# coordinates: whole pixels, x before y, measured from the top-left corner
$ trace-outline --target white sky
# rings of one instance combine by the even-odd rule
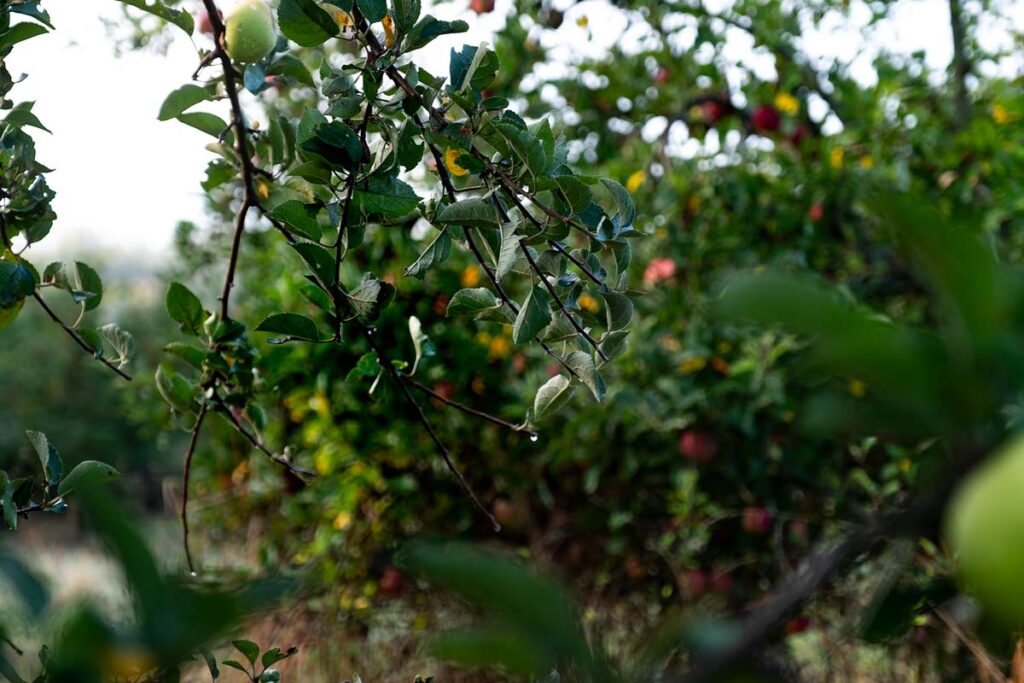
[[[37,100],[35,112],[55,135],[36,134],[39,161],[55,169],[48,179],[57,193],[55,208],[60,218],[40,251],[63,259],[81,250],[120,249],[132,257],[159,258],[168,252],[175,224],[181,219],[203,222],[200,182],[211,155],[204,148],[210,138],[178,122],[158,122],[155,116],[166,94],[189,80],[197,61],[195,45],[178,30],[165,56],[141,51],[116,57],[101,17],[117,18],[121,7],[113,0],[47,0],[45,4],[58,30],[17,46],[8,62],[13,75],[28,71],[30,77],[13,90],[14,101]],[[546,36],[545,42],[558,49],[554,56],[570,61],[583,54],[597,54],[614,42],[640,39],[624,33],[623,15],[601,2],[586,1],[569,8],[563,28]],[[934,68],[947,64],[951,53],[946,0],[906,0],[897,11],[898,20],[880,37],[881,42],[901,51],[925,49]],[[449,46],[490,40],[494,30],[501,25],[512,0],[498,0],[495,13],[478,18],[466,9],[469,0],[453,0],[431,10],[441,18],[467,18],[471,32],[440,41],[416,57],[435,72],[445,73]],[[825,25],[804,47],[812,54],[852,57],[863,47],[864,36],[855,28],[837,32]],[[590,31],[577,27],[575,18],[586,13],[590,20]],[[870,54],[864,53],[863,70],[869,78]],[[738,36],[737,55],[746,48]]]

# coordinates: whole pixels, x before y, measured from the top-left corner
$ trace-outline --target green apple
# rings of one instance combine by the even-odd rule
[[[242,63],[251,63],[260,61],[272,51],[277,41],[273,15],[270,6],[263,0],[241,0],[228,15],[225,21],[225,34],[226,50],[232,60]]]
[[[976,597],[986,614],[1010,628],[1024,627],[1024,437],[1018,437],[1003,446],[959,487],[947,510],[946,537],[956,559],[960,579],[965,590]]]

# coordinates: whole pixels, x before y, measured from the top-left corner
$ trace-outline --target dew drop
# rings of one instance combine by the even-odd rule
[[[539,436],[536,434],[532,434],[530,437],[530,441],[535,443],[536,442],[539,440]]]
[[[191,570],[190,575],[192,578],[197,578],[199,575],[197,571],[192,571]]]

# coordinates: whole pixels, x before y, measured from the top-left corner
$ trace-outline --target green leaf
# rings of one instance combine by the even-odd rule
[[[291,245],[293,249],[298,252],[303,260],[325,288],[333,282],[335,274],[335,263],[334,256],[324,248],[318,245],[306,242],[302,242]]]
[[[35,280],[27,267],[19,261],[15,262],[0,259],[0,309],[9,309],[20,303],[23,299],[35,292]]]
[[[599,346],[604,353],[611,361],[625,353],[627,349],[627,339],[630,332],[626,330],[617,330],[608,333]]]
[[[315,81],[309,70],[299,58],[291,54],[282,54],[277,57],[267,70],[267,74],[289,77],[304,85],[315,87]]]
[[[257,331],[268,332],[285,335],[284,339],[269,339],[269,343],[280,343],[294,339],[314,342],[319,341],[319,333],[315,322],[301,315],[290,313],[277,313],[269,316],[262,321],[256,329]]]
[[[419,18],[421,11],[421,0],[394,0],[394,18],[396,26],[399,32],[403,34],[411,30]]]
[[[433,40],[441,35],[466,32],[470,26],[463,20],[449,21],[442,21],[435,18],[431,15],[425,15],[407,34],[405,50],[407,52],[423,47]]]
[[[548,294],[540,286],[534,286],[520,310],[513,327],[513,341],[518,344],[527,343],[539,335],[542,330],[550,324],[552,320]]]
[[[601,178],[601,182],[613,197],[617,207],[619,219],[619,231],[627,229],[634,224],[636,216],[636,207],[631,195],[621,184],[613,180]]]
[[[513,674],[537,681],[551,681],[545,677],[557,663],[544,645],[522,637],[518,631],[476,627],[469,629],[445,632],[429,643],[429,650],[432,656],[465,668],[491,668],[499,666]]]
[[[387,14],[387,5],[386,0],[356,0],[356,4],[358,8],[368,22],[373,23],[381,21]]]
[[[567,402],[572,392],[571,380],[560,374],[553,377],[540,387],[535,397],[534,404],[534,415],[537,420],[549,413],[556,411]]]
[[[281,32],[292,41],[304,47],[317,47],[340,33],[337,22],[313,0],[282,0],[278,9],[278,19]]]
[[[183,332],[198,335],[206,317],[206,313],[199,298],[192,293],[188,288],[178,282],[172,282],[166,295],[165,302],[168,313],[173,320],[179,324]]]
[[[608,329],[611,331],[620,330],[628,326],[632,318],[634,307],[632,300],[627,296],[619,293],[608,291],[600,292],[606,303],[606,316]]]
[[[490,120],[491,127],[502,136],[516,157],[529,171],[534,177],[541,176],[544,172],[546,165],[546,158],[543,146],[539,140],[531,133],[503,119]]]
[[[173,24],[189,35],[193,34],[194,26],[194,19],[188,12],[167,7],[161,0],[119,0],[120,2],[147,12]]]
[[[420,199],[411,186],[395,177],[382,178],[374,176],[367,179],[365,183],[357,187],[353,196],[353,205],[367,216],[374,215],[395,218],[404,216],[415,210],[420,203]]]
[[[261,663],[263,667],[269,667],[279,662],[292,656],[298,652],[297,647],[291,647],[282,652],[279,648],[275,647],[264,652],[261,658]]]
[[[51,133],[31,110],[34,102],[22,102],[12,108],[3,121],[3,125],[9,128],[30,127],[34,127],[42,130],[48,133]]]
[[[245,656],[252,665],[254,665],[260,653],[260,647],[255,643],[248,640],[232,640],[232,645]]]
[[[40,460],[44,474],[44,478],[47,486],[52,487],[57,485],[63,477],[63,463],[56,449],[50,444],[46,435],[40,432],[26,431],[27,436]]]
[[[497,213],[492,203],[485,199],[473,198],[446,205],[435,214],[435,222],[486,228],[497,228],[499,224]]]
[[[317,219],[320,208],[317,204],[305,204],[298,200],[288,200],[279,204],[269,211],[269,216],[283,223],[290,228],[315,241],[319,241],[322,235],[322,231]]]
[[[475,315],[483,311],[500,307],[501,302],[491,291],[485,288],[470,288],[460,290],[451,297],[447,309],[447,316]]]
[[[202,370],[207,352],[203,349],[180,342],[173,342],[168,344],[164,347],[164,351],[180,358],[190,366],[197,370]]]
[[[422,280],[430,268],[446,260],[451,253],[452,241],[447,230],[442,230],[422,253],[416,261],[405,270],[405,275],[415,277]]]
[[[501,226],[501,242],[495,272],[496,278],[500,281],[504,279],[512,270],[520,256],[520,238],[516,233],[516,226],[512,223],[508,223]]]
[[[24,22],[15,25],[5,32],[0,35],[0,52],[7,50],[20,42],[48,33],[46,28],[37,24],[28,22]]]
[[[155,382],[158,391],[164,399],[174,410],[187,415],[193,413],[197,408],[194,388],[185,380],[168,369],[165,369],[164,364],[157,367]]]
[[[24,299],[20,299],[12,305],[8,307],[0,307],[0,332],[14,321],[18,316],[24,305]]]
[[[582,351],[576,351],[568,355],[565,359],[566,363],[577,375],[582,383],[589,388],[597,401],[601,401],[606,393],[606,384],[598,372],[594,359],[590,354]]]
[[[120,473],[108,464],[93,460],[86,460],[75,466],[68,474],[60,484],[58,491],[62,497],[73,491],[100,483],[108,482],[119,477]]]
[[[85,263],[76,261],[50,263],[44,270],[43,281],[52,284],[58,288],[69,292],[76,304],[84,303],[86,311],[92,310],[99,306],[102,300],[103,288],[101,279],[97,272]]]
[[[186,84],[175,90],[168,95],[161,106],[157,120],[166,121],[177,117],[196,104],[206,101],[211,98],[211,94],[206,88],[193,84]]]
[[[178,121],[183,123],[215,138],[219,138],[227,128],[227,123],[217,115],[205,112],[183,113],[176,117]]]

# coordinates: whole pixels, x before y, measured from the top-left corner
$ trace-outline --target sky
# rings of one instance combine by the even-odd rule
[[[144,51],[116,56],[110,35],[101,18],[117,19],[121,6],[113,0],[45,0],[57,30],[17,46],[7,63],[13,76],[28,71],[29,77],[12,91],[15,101],[36,101],[35,112],[54,135],[36,132],[38,160],[56,170],[48,177],[57,194],[54,205],[59,217],[52,234],[34,250],[62,260],[82,251],[118,251],[126,258],[154,260],[169,258],[174,227],[179,220],[204,221],[200,183],[211,155],[204,148],[211,138],[175,121],[159,122],[155,116],[166,94],[189,80],[197,61],[196,45],[177,29],[165,55]],[[615,41],[638,41],[640,37],[623,33],[623,16],[600,0],[571,3],[561,30],[547,33],[544,41],[557,50],[554,56],[570,61],[584,54],[599,54]],[[951,56],[946,0],[905,0],[899,7],[896,20],[875,41],[903,50],[926,49],[932,67],[942,69]],[[495,13],[478,18],[466,9],[469,0],[452,0],[431,9],[439,18],[467,18],[472,26],[469,33],[443,40],[416,58],[428,68],[444,73],[449,45],[486,42],[501,24],[512,0],[498,0]],[[870,52],[864,50],[866,37],[855,25],[846,28],[821,26],[804,47],[812,54],[849,58],[860,54],[863,74],[870,81]],[[739,35],[733,48],[739,57],[750,52]],[[589,30],[578,27],[574,19],[585,14],[589,19]]]

